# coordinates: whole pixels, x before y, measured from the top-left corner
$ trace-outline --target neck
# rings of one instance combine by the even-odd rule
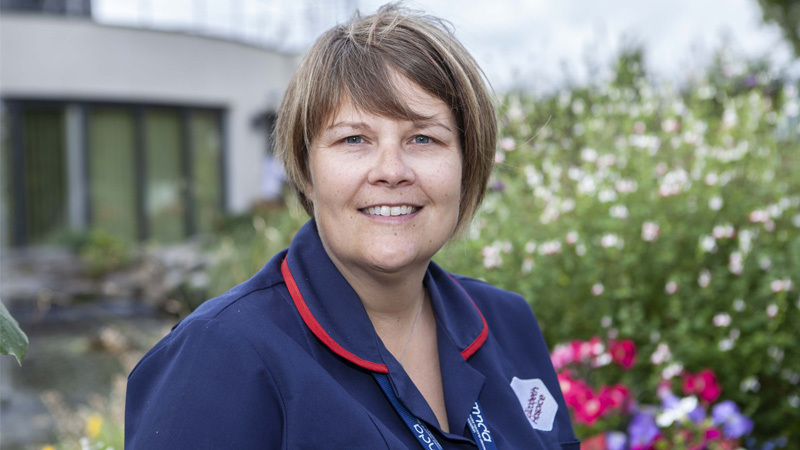
[[[423,282],[428,265],[395,273],[385,273],[367,268],[359,267],[343,264],[332,258],[334,263],[345,278],[358,295],[376,331],[387,346],[391,346],[389,342],[398,339],[404,343],[411,325],[417,316],[426,294]]]

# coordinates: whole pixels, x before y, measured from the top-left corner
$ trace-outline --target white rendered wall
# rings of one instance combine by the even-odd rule
[[[265,131],[254,128],[253,119],[259,113],[276,108],[298,60],[295,55],[287,55],[245,44],[206,37],[152,30],[101,25],[87,19],[56,16],[5,13],[0,16],[0,95],[7,97],[39,99],[97,100],[208,106],[227,108],[227,199],[230,212],[242,212],[258,199],[262,162],[266,144]]]

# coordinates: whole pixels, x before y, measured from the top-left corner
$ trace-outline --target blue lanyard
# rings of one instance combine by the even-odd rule
[[[431,450],[444,450],[429,429],[420,419],[415,416],[400,402],[391,386],[388,374],[373,372],[374,377],[390,402],[393,407],[424,449]],[[481,450],[497,450],[490,431],[484,419],[479,403],[476,400],[472,411],[468,419],[469,428],[475,441]]]

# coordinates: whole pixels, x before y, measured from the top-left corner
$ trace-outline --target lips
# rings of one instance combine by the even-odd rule
[[[415,206],[409,205],[390,206],[386,205],[378,205],[359,210],[364,213],[370,215],[384,216],[384,217],[408,215],[417,212],[420,208]]]

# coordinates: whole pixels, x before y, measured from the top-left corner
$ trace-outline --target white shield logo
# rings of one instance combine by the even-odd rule
[[[520,379],[514,376],[510,385],[517,397],[524,413],[528,419],[532,427],[537,430],[547,431],[551,431],[552,429],[558,407],[557,403],[541,379]]]

